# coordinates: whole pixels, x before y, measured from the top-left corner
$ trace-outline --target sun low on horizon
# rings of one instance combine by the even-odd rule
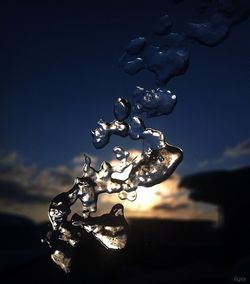
[[[204,219],[211,220],[218,223],[218,211],[216,206],[200,202],[194,202],[189,197],[189,192],[184,188],[180,188],[179,185],[181,177],[176,171],[165,181],[150,187],[139,186],[136,191],[136,198],[134,201],[122,200],[118,197],[118,194],[100,194],[98,201],[99,207],[98,211],[101,212],[108,211],[113,204],[119,203],[123,204],[125,209],[125,215],[129,218],[159,218],[164,219],[168,218],[179,219]],[[140,151],[134,149],[130,149],[129,152],[132,158],[134,158],[138,155],[140,155]],[[118,166],[120,161],[113,159],[109,162],[114,166]]]
[[[218,209],[215,205],[199,202],[195,202],[189,198],[189,192],[187,189],[178,187],[182,176],[175,172],[165,181],[150,187],[138,187],[136,191],[137,197],[134,201],[125,200],[121,200],[117,193],[104,193],[99,195],[98,200],[97,212],[92,215],[97,216],[108,213],[114,205],[119,203],[124,206],[126,218],[151,218],[193,220],[210,220],[218,223]],[[41,170],[35,167],[31,167],[21,163],[17,155],[10,156],[15,169],[22,173],[18,180],[14,180],[20,183],[24,191],[25,200],[16,200],[9,202],[2,203],[1,212],[22,215],[27,217],[37,222],[43,222],[49,220],[47,215],[49,204],[54,196],[61,192],[70,190],[73,181],[75,177],[81,175],[82,164],[83,160],[83,154],[72,159],[71,166],[67,165],[60,165],[53,168]],[[71,207],[72,213],[82,214],[82,206],[79,200]],[[103,161],[100,157],[91,156],[93,167],[98,168],[98,163]],[[141,153],[140,151],[133,149],[128,149],[132,159]],[[112,158],[108,161],[114,166],[119,167],[120,161],[116,159]],[[31,192],[36,193],[33,203],[30,198],[25,202]],[[8,178],[13,179],[13,174]]]
[[[109,212],[114,204],[121,203],[125,209],[125,215],[129,218],[143,218],[178,219],[189,220],[191,219],[210,220],[218,223],[218,209],[216,206],[200,202],[194,202],[189,197],[189,192],[184,188],[180,188],[179,185],[181,178],[179,174],[175,172],[165,181],[150,187],[139,186],[136,190],[136,199],[132,201],[126,199],[121,201],[118,194],[113,193],[113,194],[106,193],[102,194],[98,197],[98,211],[93,215],[97,215]],[[136,156],[140,155],[140,151],[131,148],[129,151],[131,158],[135,158]],[[120,161],[113,159],[109,162],[115,167],[119,167]]]

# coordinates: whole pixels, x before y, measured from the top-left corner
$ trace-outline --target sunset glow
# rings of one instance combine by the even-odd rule
[[[109,203],[123,203],[127,210],[129,215],[137,215],[141,213],[147,213],[153,210],[157,205],[161,205],[163,203],[167,203],[170,207],[176,205],[179,201],[183,202],[188,197],[184,196],[180,197],[180,189],[178,188],[179,178],[177,175],[173,175],[171,178],[164,182],[149,188],[144,187],[140,187],[136,190],[137,194],[137,198],[135,201],[131,202],[127,200],[123,201],[118,198],[117,194],[104,194],[99,197],[99,201],[101,206]]]
[[[144,187],[138,187],[136,191],[137,195],[136,200],[132,202],[128,201],[122,201],[126,204],[126,208],[130,211],[147,211],[151,209],[165,201],[169,203],[174,203],[173,197],[179,192],[178,184],[179,182],[179,176],[175,174],[167,180],[161,183],[154,186],[148,188]],[[122,202],[119,198],[118,199],[116,194],[108,195],[103,194],[99,199],[101,203]],[[131,171],[128,166],[124,171],[124,173],[119,173],[119,179],[124,180],[128,177],[128,170]],[[137,150],[131,149],[133,150],[129,150],[131,158],[134,158],[141,153]],[[110,163],[115,167],[119,168],[120,162],[116,160],[111,160]]]

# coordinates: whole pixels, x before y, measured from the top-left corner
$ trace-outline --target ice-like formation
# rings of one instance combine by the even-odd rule
[[[92,217],[86,218],[76,214],[74,214],[69,222],[66,217],[63,222],[60,222],[60,226],[55,229],[55,227],[49,230],[44,240],[51,247],[52,251],[51,257],[54,262],[66,273],[70,272],[72,263],[72,258],[74,254],[74,249],[78,246],[81,241],[84,242],[84,238],[86,238],[86,232],[92,234],[101,244],[110,249],[120,249],[124,248],[127,242],[127,237],[128,225],[124,216],[123,207],[121,204],[117,204],[111,209],[110,213],[97,217]],[[61,202],[65,201],[63,198]]]
[[[134,140],[142,139],[143,145],[142,153],[133,158],[128,151],[119,146],[112,148],[116,158],[121,163],[116,167],[105,160],[98,170],[92,167],[90,158],[85,154],[83,166],[83,176],[76,178],[72,187],[68,192],[61,193],[52,200],[49,209],[49,217],[52,227],[45,239],[53,251],[51,257],[58,266],[66,272],[70,271],[73,250],[84,237],[86,233],[90,233],[108,249],[121,249],[125,247],[127,240],[127,224],[124,217],[122,205],[118,204],[113,207],[110,213],[97,217],[92,217],[91,214],[97,210],[99,193],[117,193],[121,200],[127,199],[131,201],[136,200],[136,190],[139,186],[150,187],[167,179],[173,172],[182,159],[182,151],[178,148],[168,144],[162,132],[145,126],[141,114],[145,113],[149,117],[169,114],[175,106],[176,98],[169,90],[159,88],[155,90],[146,90],[137,86],[134,95],[135,103],[131,106],[129,101],[123,98],[118,98],[114,105],[113,113],[115,118],[112,122],[99,121],[96,129],[91,132],[95,148],[101,148],[108,144],[112,135],[127,136]],[[74,214],[70,219],[71,207],[78,199],[82,205],[82,216]]]
[[[144,112],[147,114],[147,117],[153,117],[163,115],[167,115],[172,112],[173,109],[176,103],[176,95],[172,94],[170,90],[164,89],[159,88],[155,90],[148,91],[140,87],[137,87],[134,93],[134,95],[135,103],[133,107],[133,111],[135,114],[139,114],[139,115]]]
[[[70,212],[70,207],[79,199],[82,204],[84,217],[89,217],[90,213],[96,211],[98,195],[102,193],[118,193],[124,197],[127,193],[134,192],[138,186],[149,187],[163,181],[171,175],[182,158],[182,152],[179,148],[172,146],[167,143],[163,134],[159,131],[145,126],[141,117],[134,115],[140,113],[145,112],[150,116],[162,115],[170,113],[174,107],[176,98],[168,91],[159,89],[155,90],[147,91],[137,86],[136,93],[136,102],[132,108],[127,100],[119,98],[114,106],[114,112],[115,118],[121,121],[115,120],[111,122],[98,122],[99,127],[92,132],[93,142],[96,148],[104,147],[109,141],[112,134],[117,135],[128,136],[133,140],[141,139],[143,142],[143,150],[141,154],[134,158],[130,158],[130,153],[118,146],[114,147],[114,152],[117,159],[121,161],[120,167],[114,167],[108,162],[104,161],[98,171],[91,166],[91,159],[86,154],[83,169],[83,176],[76,178],[73,186],[68,192],[64,192],[56,196],[52,201],[49,210],[49,217],[54,230],[59,229],[62,224],[66,221]],[[138,94],[139,89],[140,95]]]
[[[206,15],[206,21],[199,23],[187,23],[185,32],[177,33],[172,31],[173,26],[170,18],[167,14],[160,18],[155,28],[155,33],[158,37],[157,41],[153,43],[149,43],[144,37],[139,37],[131,40],[120,60],[120,65],[126,73],[133,75],[144,69],[154,73],[156,77],[156,83],[161,86],[167,83],[173,77],[181,75],[185,73],[189,65],[190,43],[198,42],[209,47],[216,46],[225,39],[231,30],[232,26],[246,19],[250,14],[250,0],[199,0],[199,11],[202,13],[209,11]],[[179,0],[175,2],[183,2]]]
[[[112,135],[116,135],[142,141],[143,146],[142,151],[139,155],[133,158],[129,152],[119,146],[114,146],[113,151],[120,164],[116,166],[104,161],[98,170],[92,167],[90,158],[85,154],[83,166],[83,175],[75,179],[73,186],[68,192],[61,193],[52,200],[49,209],[49,216],[51,227],[44,240],[48,243],[52,250],[51,259],[66,273],[70,271],[74,250],[86,237],[88,233],[93,235],[102,245],[109,249],[119,250],[126,246],[128,225],[124,217],[124,210],[121,204],[114,205],[109,214],[96,217],[90,215],[97,210],[99,194],[106,193],[110,194],[117,193],[121,200],[127,199],[131,201],[136,200],[136,190],[139,186],[150,187],[167,179],[174,171],[182,159],[182,151],[178,148],[171,145],[166,141],[163,133],[158,130],[146,127],[142,117],[145,113],[148,118],[170,114],[176,103],[176,96],[163,86],[173,77],[183,74],[187,69],[189,62],[189,44],[191,39],[208,46],[214,46],[223,40],[230,31],[231,26],[239,22],[248,16],[250,11],[250,1],[236,0],[203,1],[200,11],[204,12],[214,1],[216,8],[212,14],[209,21],[202,23],[189,23],[187,33],[172,33],[172,22],[168,15],[163,16],[156,25],[155,33],[158,37],[158,43],[151,44],[143,37],[138,37],[130,42],[120,60],[121,67],[129,74],[133,75],[145,68],[156,75],[157,82],[162,88],[147,90],[138,86],[133,94],[134,102],[131,106],[129,101],[123,98],[118,98],[113,108],[114,120],[110,122],[99,120],[97,128],[91,131],[94,147],[103,149],[109,142]],[[82,205],[82,216],[75,214],[71,217],[71,208],[78,199]],[[183,2],[179,0],[174,2]]]
[[[161,17],[158,22],[155,28],[155,33],[159,35],[163,35],[169,33],[171,30],[172,26],[172,22],[168,15],[165,15]]]
[[[215,3],[215,12],[210,16],[210,20],[206,22],[202,23],[189,23],[188,26],[187,37],[191,38],[196,40],[202,44],[209,46],[214,46],[218,44],[223,41],[230,31],[231,27],[241,21],[248,17],[250,13],[250,1],[242,0],[216,0]],[[210,6],[208,2],[208,6],[206,9]]]
[[[183,35],[175,33],[170,33],[171,25],[168,21],[168,16],[164,16],[157,26],[156,33],[161,36],[161,39],[157,45],[156,44],[152,45],[147,42],[145,38],[139,37],[131,41],[125,52],[120,59],[120,64],[126,73],[133,75],[137,73],[143,69],[147,69],[155,74],[158,82],[166,83],[168,81],[173,77],[184,73],[189,64],[189,51],[187,45],[187,39]]]

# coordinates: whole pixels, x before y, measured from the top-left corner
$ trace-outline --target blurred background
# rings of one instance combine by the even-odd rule
[[[184,153],[184,160],[173,175],[166,181],[151,188],[139,188],[137,200],[133,202],[119,200],[116,195],[103,194],[98,203],[98,214],[109,212],[114,203],[123,203],[131,232],[127,248],[121,252],[109,252],[88,235],[77,256],[72,274],[66,276],[51,262],[49,248],[39,242],[46,232],[48,219],[47,214],[49,203],[54,196],[71,188],[75,177],[81,176],[83,153],[89,154],[96,169],[105,160],[115,163],[112,148],[119,144],[136,156],[141,150],[141,142],[113,136],[109,145],[99,151],[93,147],[90,132],[100,118],[109,121],[113,119],[113,104],[118,96],[132,101],[132,93],[137,85],[150,89],[156,87],[154,74],[145,70],[132,77],[119,68],[118,61],[130,41],[135,37],[144,36],[151,42],[155,42],[154,27],[160,16],[168,14],[172,20],[174,32],[183,32],[187,22],[200,22],[209,20],[209,13],[200,13],[201,3],[210,4],[214,1],[99,1],[93,0],[84,2],[26,1],[7,1],[1,4],[0,31],[2,40],[0,58],[1,85],[0,142],[0,203],[1,251],[0,270],[10,281],[23,278],[27,281],[38,277],[41,281],[58,280],[62,282],[77,281],[79,275],[88,281],[99,281],[113,283],[204,283],[250,281],[249,211],[250,143],[249,127],[250,113],[250,89],[249,85],[250,65],[250,21],[246,19],[232,27],[225,40],[215,47],[209,47],[196,43],[190,45],[190,61],[188,70],[184,75],[176,77],[167,83],[167,88],[177,96],[178,102],[173,112],[168,116],[144,120],[146,126],[161,130],[170,144],[180,147]],[[93,273],[97,268],[102,273]]]

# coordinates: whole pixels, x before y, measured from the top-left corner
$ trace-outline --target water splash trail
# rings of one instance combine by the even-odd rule
[[[66,272],[70,272],[71,260],[71,250],[76,247],[85,233],[92,233],[95,238],[108,249],[121,249],[125,247],[127,240],[127,225],[124,215],[123,205],[119,204],[115,205],[109,214],[97,217],[92,217],[91,214],[97,210],[98,198],[99,194],[106,193],[118,193],[121,200],[127,199],[131,201],[136,200],[136,190],[139,186],[150,187],[167,179],[174,171],[182,159],[182,151],[178,148],[171,145],[167,142],[163,133],[158,130],[146,127],[141,116],[142,113],[146,113],[147,117],[165,115],[169,114],[173,110],[176,103],[176,96],[166,89],[146,90],[138,86],[134,93],[134,102],[132,106],[129,101],[123,98],[118,98],[114,105],[113,113],[115,118],[112,122],[106,122],[101,119],[98,123],[98,127],[92,131],[93,144],[97,148],[102,148],[106,146],[113,135],[127,136],[134,140],[142,139],[143,147],[141,154],[132,159],[130,153],[119,146],[115,146],[113,149],[116,159],[120,161],[119,166],[113,166],[107,161],[103,162],[99,170],[97,170],[91,166],[91,158],[85,155],[83,166],[83,176],[75,179],[73,187],[67,192],[60,193],[51,202],[49,209],[49,218],[52,226],[52,230],[48,232],[45,240],[51,247],[53,251],[51,256],[54,262]],[[79,199],[82,205],[82,217],[76,214],[69,219],[72,205]]]
[[[99,149],[105,147],[110,141],[113,135],[128,137],[133,140],[142,140],[143,147],[141,153],[133,159],[129,152],[119,146],[113,148],[116,159],[120,161],[119,166],[114,166],[105,160],[98,170],[92,167],[90,157],[85,155],[83,165],[83,175],[75,179],[73,187],[67,192],[60,193],[51,202],[49,209],[49,216],[51,227],[44,240],[48,243],[52,250],[51,258],[57,265],[67,273],[70,269],[74,250],[84,238],[87,233],[91,233],[105,248],[117,250],[122,249],[126,246],[128,225],[124,217],[124,209],[122,205],[118,204],[111,209],[110,213],[97,217],[90,216],[97,210],[99,195],[105,193],[118,193],[120,199],[127,199],[131,201],[136,200],[136,189],[140,186],[147,188],[166,180],[174,171],[183,158],[182,151],[177,147],[170,145],[161,131],[147,127],[143,119],[144,114],[148,118],[171,114],[176,104],[176,96],[164,86],[171,78],[184,74],[188,68],[189,62],[189,49],[190,43],[197,42],[210,47],[215,46],[224,40],[229,33],[232,26],[244,20],[250,13],[250,1],[238,0],[219,0],[215,1],[201,1],[200,11],[212,11],[209,21],[201,23],[188,23],[186,32],[180,33],[172,32],[173,24],[168,14],[161,17],[155,28],[155,33],[158,37],[158,43],[151,44],[143,37],[138,37],[130,42],[120,60],[120,65],[126,73],[133,75],[144,69],[154,73],[156,78],[157,89],[147,90],[141,87],[136,87],[133,97],[134,101],[132,105],[126,98],[118,98],[113,108],[114,120],[110,122],[99,120],[97,128],[91,131],[94,146]],[[82,216],[75,214],[70,218],[71,207],[78,199],[82,205]]]

